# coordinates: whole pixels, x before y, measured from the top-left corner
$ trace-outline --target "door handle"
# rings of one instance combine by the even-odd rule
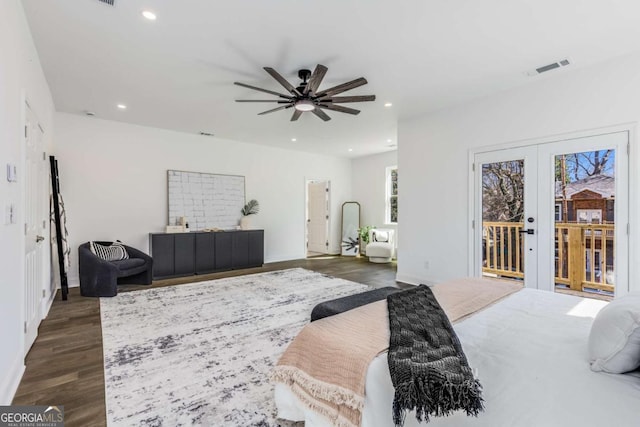
[[[38,235],[36,237],[36,243],[39,243],[45,240],[46,239],[42,236]]]
[[[535,234],[535,230],[533,229],[524,229],[517,231],[520,233],[525,233],[529,235],[533,235]]]

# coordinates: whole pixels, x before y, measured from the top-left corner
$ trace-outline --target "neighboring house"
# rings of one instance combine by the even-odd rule
[[[614,222],[615,191],[615,178],[605,175],[596,175],[581,179],[567,184],[565,189],[567,206],[565,215],[563,207],[563,192],[560,183],[556,181],[555,210],[555,216],[556,222],[573,223],[571,222],[586,223],[597,223]]]

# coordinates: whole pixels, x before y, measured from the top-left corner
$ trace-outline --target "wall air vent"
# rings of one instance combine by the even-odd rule
[[[571,64],[570,59],[563,59],[556,62],[542,66],[530,71],[525,72],[529,76],[535,76],[552,70],[560,68],[565,67]]]
[[[115,6],[114,5],[115,0],[98,0],[98,1],[111,6]]]

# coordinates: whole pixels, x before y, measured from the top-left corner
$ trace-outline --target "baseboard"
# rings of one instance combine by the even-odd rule
[[[79,278],[77,277],[70,277],[72,278],[68,278],[68,287],[70,288],[74,288],[79,287]]]
[[[417,286],[421,284],[432,285],[438,282],[430,279],[421,278],[413,276],[400,274],[398,273],[396,276],[396,281],[399,282]]]
[[[288,261],[294,260],[303,259],[307,256],[306,255],[294,254],[290,254],[288,255],[281,255],[271,256],[265,259],[264,262],[265,264],[272,263]]]
[[[45,319],[47,317],[52,305],[54,300],[55,300],[56,293],[53,293],[48,300],[42,301],[41,306],[41,319]]]
[[[3,371],[9,373],[8,377],[4,378],[0,380],[0,405],[11,405],[12,402],[21,380],[23,374],[25,370],[25,364],[24,366],[22,355],[17,355],[14,361],[8,369],[3,369]]]

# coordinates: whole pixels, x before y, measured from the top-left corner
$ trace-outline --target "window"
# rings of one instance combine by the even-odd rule
[[[562,220],[562,204],[558,203],[556,204],[555,205],[555,222],[561,222]]]
[[[577,211],[578,223],[586,223],[593,224],[591,223],[600,224],[602,221],[602,210],[598,209],[578,209]]]
[[[386,215],[385,222],[388,224],[396,224],[398,220],[398,171],[397,166],[392,166],[386,168]]]

